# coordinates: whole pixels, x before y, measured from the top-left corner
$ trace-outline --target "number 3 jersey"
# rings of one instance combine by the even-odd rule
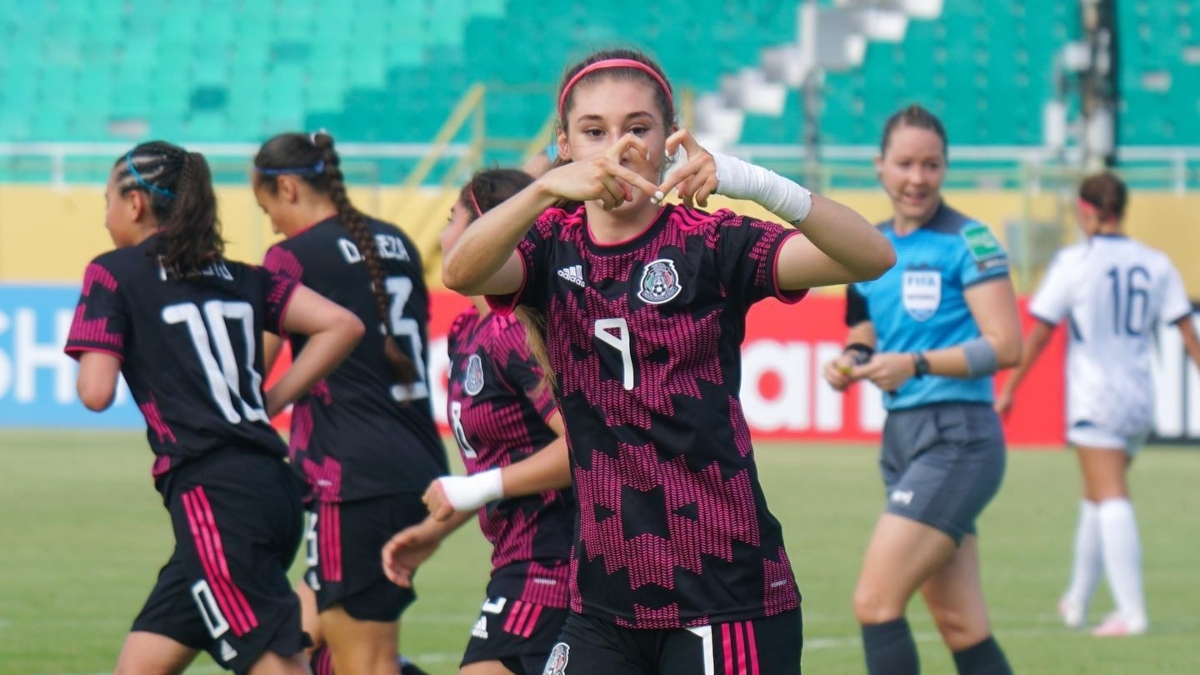
[[[434,478],[449,472],[446,455],[433,419],[427,379],[427,329],[429,302],[419,255],[407,235],[392,225],[367,218],[385,274],[389,308],[388,324],[385,328],[377,308],[366,263],[348,230],[331,217],[269,248],[263,266],[299,281],[327,298],[354,312],[368,328],[359,344],[339,368],[298,401],[293,408],[290,448],[293,463],[305,476],[318,499],[329,502],[354,500],[402,492],[423,492]],[[417,370],[417,381],[406,387],[397,383],[383,353],[384,332],[390,332],[400,349],[413,360]],[[294,356],[300,354],[308,337],[294,334],[289,339]]]
[[[474,307],[458,315],[447,336],[451,363],[447,403],[450,423],[469,475],[524,460],[556,439],[557,435],[546,423],[557,411],[551,387],[542,385],[542,373],[527,344],[525,327],[515,316],[490,313],[482,317]],[[479,510],[479,523],[484,535],[493,546],[492,581],[488,588],[512,599],[557,608],[567,608],[569,561],[574,535],[575,501],[571,488],[493,502]]]
[[[559,382],[559,405],[566,424],[579,511],[578,540],[573,556],[572,610],[635,629],[669,629],[759,618],[797,609],[800,597],[784,547],[780,524],[769,511],[757,475],[749,431],[738,397],[746,313],[752,304],[772,295],[793,303],[805,294],[780,291],[776,282],[775,263],[783,242],[796,231],[722,211],[713,214],[667,205],[643,233],[622,243],[601,246],[591,239],[582,206],[572,214],[555,208],[543,214],[517,248],[525,268],[525,285],[515,296],[489,299],[502,312],[523,303],[546,313],[549,356]]]
[[[200,277],[187,280],[168,280],[154,253],[157,235],[139,245],[112,251],[95,258],[86,269],[81,294],[64,351],[75,357],[89,351],[108,353],[122,360],[121,372],[148,425],[147,437],[156,457],[152,472],[157,480],[179,465],[212,451],[232,447],[284,457],[287,449],[270,424],[265,411],[263,392],[263,358],[260,337],[265,329],[279,334],[286,306],[298,283],[262,268],[226,260],[208,267]]]
[[[1178,272],[1165,254],[1126,237],[1096,236],[1086,242],[1059,251],[1028,307],[1034,317],[1053,326],[1066,320],[1069,338],[1067,362],[1068,424],[1072,426],[1096,426],[1123,436],[1136,436],[1150,432],[1153,423],[1154,391],[1151,370],[1151,351],[1155,324],[1160,321],[1171,324],[1191,315],[1192,309]]]

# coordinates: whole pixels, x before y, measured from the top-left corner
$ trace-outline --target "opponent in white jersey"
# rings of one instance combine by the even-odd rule
[[[1151,367],[1153,332],[1160,323],[1178,326],[1190,357],[1200,364],[1200,344],[1191,318],[1192,309],[1179,274],[1166,254],[1124,236],[1122,226],[1127,193],[1125,184],[1111,174],[1104,173],[1087,178],[1081,185],[1078,216],[1087,241],[1060,251],[1028,308],[1037,321],[1027,340],[1023,361],[997,398],[997,409],[1004,414],[1011,406],[1015,389],[1046,345],[1056,325],[1065,320],[1070,331],[1067,361],[1068,441],[1077,448],[1084,479],[1084,494],[1075,542],[1074,563],[1070,587],[1059,603],[1059,611],[1068,627],[1084,627],[1089,601],[1102,568],[1106,570],[1117,611],[1092,631],[1100,637],[1144,633],[1148,627],[1142,588],[1138,531],[1124,476],[1130,461],[1153,427],[1154,395]]]

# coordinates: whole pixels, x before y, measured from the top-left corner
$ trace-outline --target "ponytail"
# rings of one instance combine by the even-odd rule
[[[525,331],[527,347],[543,375],[534,393],[540,394],[548,390],[552,392],[557,388],[556,376],[550,363],[549,355],[545,339],[545,321],[543,315],[535,309],[523,305],[517,307],[514,312],[514,316],[522,325]]]
[[[408,386],[416,382],[417,374],[414,362],[401,350],[387,327],[390,323],[389,311],[390,301],[386,287],[386,274],[374,237],[363,214],[350,202],[340,167],[340,159],[334,148],[334,140],[329,134],[319,132],[313,136],[313,143],[320,152],[328,188],[328,193],[336,208],[339,220],[351,235],[365,263],[371,282],[371,289],[376,308],[384,328],[384,355],[396,379],[401,385]]]
[[[161,229],[154,251],[169,278],[185,279],[199,276],[204,269],[222,260],[224,250],[210,168],[204,156],[163,141],[142,143],[114,163],[115,180],[122,195],[137,189],[147,195],[150,210]]]
[[[371,293],[383,327],[384,343],[384,356],[397,382],[407,387],[417,381],[417,369],[412,359],[401,350],[388,328],[390,301],[386,287],[386,274],[376,243],[365,216],[353,206],[349,198],[332,136],[322,131],[314,134],[286,133],[275,136],[262,146],[254,160],[256,185],[264,187],[274,193],[278,187],[278,176],[290,174],[302,179],[318,193],[328,195],[335,206],[340,223],[350,234],[364,261],[371,283]]]

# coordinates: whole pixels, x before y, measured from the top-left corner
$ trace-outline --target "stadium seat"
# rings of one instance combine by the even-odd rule
[[[9,0],[0,22],[0,96],[23,110],[3,114],[2,139],[104,140],[111,121],[136,118],[151,121],[153,129],[184,130],[225,141],[256,141],[276,123],[334,122],[345,140],[427,141],[472,82],[554,86],[563,65],[583,48],[619,42],[641,45],[660,58],[679,90],[716,90],[722,76],[759,63],[761,49],[796,39],[797,2],[696,0],[614,0],[603,4],[530,0],[204,0],[129,3],[86,0]],[[945,2],[939,21],[910,20],[907,38],[898,44],[872,44],[859,72],[827,74],[820,133],[829,143],[874,145],[881,122],[899,105],[918,99],[943,112],[955,143],[1027,144],[1040,142],[1041,107],[1055,89],[1049,65],[1058,49],[1080,31],[1076,0]],[[1200,66],[1187,63],[1182,53],[1200,37],[1200,11],[1183,2],[1159,6],[1149,0],[1116,3],[1122,38],[1121,90],[1127,117],[1119,120],[1124,143],[1200,143],[1200,128],[1191,123],[1200,93]],[[788,143],[800,140],[803,116],[798,94],[791,92],[781,117],[748,117],[743,143]],[[546,107],[517,101],[508,111],[488,110],[488,134],[511,139],[540,126]],[[1145,90],[1145,76],[1166,77],[1172,85],[1167,92]]]

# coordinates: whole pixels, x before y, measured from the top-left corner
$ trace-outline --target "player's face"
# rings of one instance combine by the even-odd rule
[[[945,149],[941,138],[931,130],[909,126],[899,126],[893,130],[884,154],[875,161],[880,180],[892,202],[895,215],[910,221],[923,223],[933,216],[940,202],[940,189],[946,174]]]
[[[451,210],[450,216],[442,233],[440,241],[441,249],[443,253],[450,251],[459,239],[469,223],[470,219],[470,213],[467,207],[460,202],[456,202]]]
[[[573,92],[571,108],[566,111],[567,129],[565,136],[560,136],[560,153],[573,161],[584,161],[601,155],[626,134],[632,134],[642,139],[648,148],[650,161],[634,161],[623,159],[622,164],[637,171],[656,184],[660,181],[659,170],[663,161],[667,132],[662,112],[657,102],[655,87],[640,80],[630,80],[606,78],[577,86]],[[631,187],[634,200],[619,208],[627,208],[644,202],[650,197]]]
[[[141,229],[136,221],[138,212],[134,196],[136,191],[131,191],[122,196],[114,177],[111,173],[106,185],[105,198],[106,202],[105,225],[115,246],[119,248],[136,245],[140,239],[139,234]]]
[[[282,195],[279,191],[273,193],[265,187],[257,185],[253,188],[255,197],[261,210],[267,215],[271,222],[272,229],[275,233],[286,235],[294,229],[291,205]]]

